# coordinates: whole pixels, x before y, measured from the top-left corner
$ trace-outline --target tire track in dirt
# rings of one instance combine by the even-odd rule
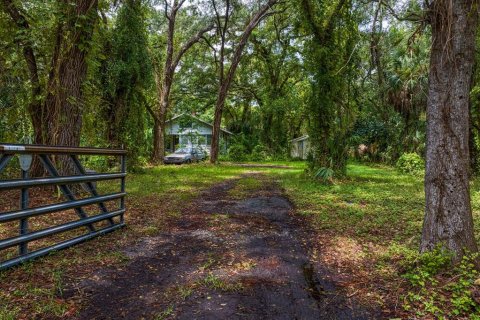
[[[71,292],[78,291],[84,298],[84,308],[77,319],[372,319],[379,318],[378,314],[356,304],[354,300],[347,298],[331,281],[325,280],[327,272],[310,259],[307,230],[293,214],[293,206],[274,182],[259,174],[252,173],[237,180],[231,180],[215,186],[205,191],[195,200],[170,232],[140,240],[135,246],[124,251],[130,260],[122,267],[98,270],[93,278],[81,282],[72,287]],[[247,178],[251,186],[242,187]]]

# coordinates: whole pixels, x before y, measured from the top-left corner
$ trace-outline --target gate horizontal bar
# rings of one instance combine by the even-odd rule
[[[119,179],[126,177],[126,173],[110,173],[108,174],[93,174],[73,176],[55,177],[41,178],[37,178],[25,180],[19,179],[14,180],[0,181],[0,190],[18,189],[22,188],[31,187],[51,185],[88,182],[95,181],[99,181]]]
[[[128,151],[121,149],[90,148],[84,147],[53,146],[35,145],[7,144],[2,143],[0,146],[0,154],[25,154],[23,153],[32,154],[64,154],[73,155],[71,154],[80,155],[126,155]]]
[[[1,250],[23,243],[29,242],[50,236],[56,234],[79,228],[88,224],[93,223],[99,222],[104,220],[112,218],[121,214],[125,213],[125,209],[121,209],[105,214],[100,214],[84,219],[74,221],[53,227],[30,233],[23,235],[10,238],[0,241],[0,250]]]
[[[104,202],[122,198],[122,197],[126,196],[126,192],[121,192],[95,197],[91,197],[83,199],[73,201],[69,201],[51,205],[44,206],[22,210],[8,212],[0,215],[0,223],[7,222],[39,215],[71,209],[98,203],[100,202]]]
[[[86,241],[98,236],[114,231],[120,228],[125,226],[125,224],[121,223],[98,230],[69,240],[64,241],[54,245],[31,252],[25,255],[20,256],[6,261],[0,264],[0,271],[20,264],[28,260],[37,258],[46,255],[51,252],[61,250]]]

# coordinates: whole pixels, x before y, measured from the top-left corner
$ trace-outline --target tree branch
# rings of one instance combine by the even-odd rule
[[[158,121],[158,118],[151,106],[147,103],[144,104],[146,109],[150,115],[151,115],[153,119]]]
[[[175,69],[178,65],[178,64],[182,57],[194,44],[198,42],[202,39],[204,34],[213,29],[214,29],[215,25],[211,24],[203,29],[202,29],[189,39],[181,48],[177,54],[172,64],[172,68]]]
[[[236,48],[233,55],[232,61],[225,80],[226,83],[224,84],[227,88],[229,87],[234,75],[241,58],[243,50],[247,43],[249,37],[253,30],[258,24],[266,15],[265,15],[272,6],[276,4],[277,0],[269,0],[250,20],[246,27]]]

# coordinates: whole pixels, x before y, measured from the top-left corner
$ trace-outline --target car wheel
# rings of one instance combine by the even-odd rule
[[[192,162],[191,159],[187,159],[185,163],[190,164]]]

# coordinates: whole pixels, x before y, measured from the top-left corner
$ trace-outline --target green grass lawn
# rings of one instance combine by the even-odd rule
[[[311,216],[314,223],[319,228],[365,240],[384,243],[385,239],[402,242],[407,241],[414,247],[418,243],[423,216],[424,195],[422,178],[411,176],[398,173],[394,168],[376,165],[350,164],[348,168],[348,177],[331,185],[326,185],[304,176],[303,172],[299,171],[292,172],[288,171],[278,172],[279,180],[296,205],[300,214]]]

